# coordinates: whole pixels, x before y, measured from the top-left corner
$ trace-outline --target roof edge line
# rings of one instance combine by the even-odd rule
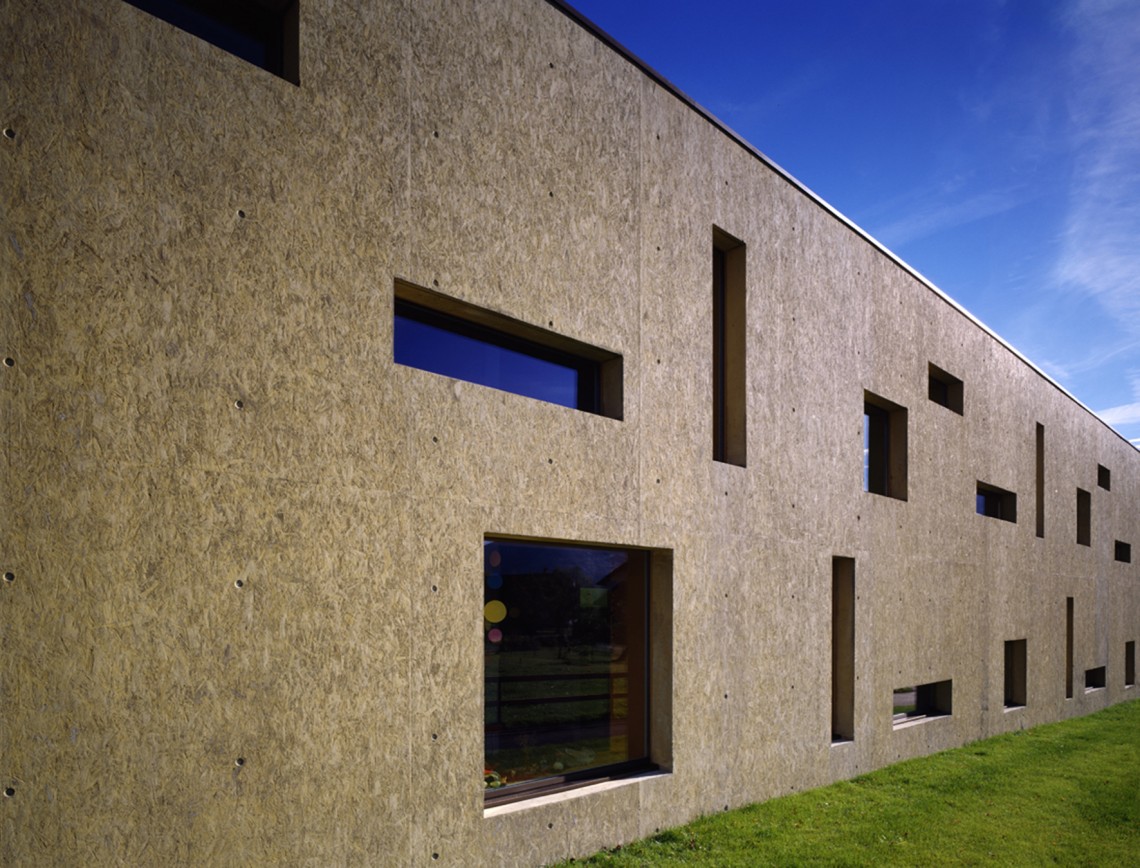
[[[873,236],[829,203],[822,197],[701,105],[640,57],[564,0],[544,0],[551,6],[581,27],[640,71],[772,170],[849,229],[869,243],[959,313],[995,340],[1035,373],[1128,445],[1139,448],[1003,337]]]

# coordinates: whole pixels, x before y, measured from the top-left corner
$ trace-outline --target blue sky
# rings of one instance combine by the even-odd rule
[[[731,0],[570,0],[579,11],[963,306],[1128,438],[1140,443],[1140,2],[1133,0],[906,0],[741,2]]]

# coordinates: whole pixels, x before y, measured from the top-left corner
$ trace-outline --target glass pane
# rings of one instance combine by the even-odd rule
[[[401,315],[395,314],[394,358],[397,363],[573,408],[579,408],[579,371],[574,367],[551,361],[494,343]]]
[[[484,622],[485,648],[485,766],[488,786],[495,788],[644,758],[646,754],[646,619],[647,555],[640,551],[488,540],[484,547],[485,589]]]

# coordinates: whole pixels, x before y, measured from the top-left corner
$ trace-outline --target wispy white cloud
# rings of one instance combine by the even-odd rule
[[[1128,425],[1140,424],[1140,371],[1130,371],[1131,390],[1134,401],[1097,411],[1097,415],[1108,424],[1119,429],[1123,426]]]
[[[1008,188],[1000,190],[986,190],[954,201],[945,196],[931,197],[927,202],[899,219],[875,229],[872,233],[889,247],[899,246],[944,230],[964,225],[1014,209],[1032,197],[1025,189]]]
[[[1054,274],[1059,284],[1095,298],[1123,329],[1140,339],[1140,86],[1140,5],[1130,0],[1078,0],[1067,21],[1076,39],[1072,65],[1071,117],[1073,141],[1077,151],[1064,236]]]

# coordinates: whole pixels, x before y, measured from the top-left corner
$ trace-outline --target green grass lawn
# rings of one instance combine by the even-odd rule
[[[633,844],[577,861],[574,865],[701,865],[730,866],[822,864],[827,865],[1041,865],[1140,866],[1140,701],[1131,701],[1090,716],[1005,735],[928,757],[908,761],[835,785],[707,817]]]

